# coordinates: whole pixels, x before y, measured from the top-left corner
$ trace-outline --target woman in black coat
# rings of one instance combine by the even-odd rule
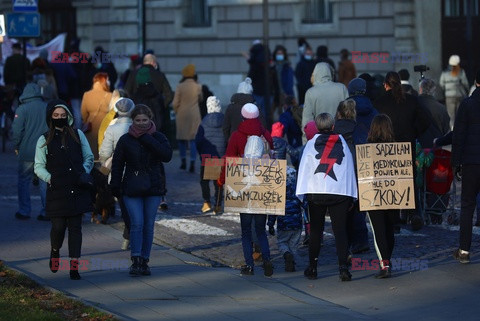
[[[72,127],[74,121],[72,113],[65,102],[59,99],[50,101],[47,107],[46,121],[49,129],[47,133],[39,137],[36,147],[34,171],[37,176],[48,184],[46,195],[46,216],[51,219],[52,226],[50,235],[51,241],[51,252],[49,264],[50,268],[53,273],[57,272],[59,268],[64,268],[59,259],[59,251],[62,246],[66,229],[68,228],[70,267],[70,278],[77,280],[81,278],[78,272],[78,259],[81,254],[82,233],[81,232],[82,214],[93,210],[91,193],[88,187],[87,188],[80,186],[80,176],[85,173],[90,173],[93,167],[93,154],[84,133]]]
[[[133,275],[151,275],[148,265],[153,240],[155,218],[161,199],[161,195],[165,195],[165,181],[161,176],[165,172],[160,168],[163,166],[162,162],[170,162],[172,155],[172,149],[165,135],[156,131],[155,124],[152,120],[153,114],[149,107],[142,105],[137,105],[132,112],[131,116],[133,122],[129,129],[128,133],[123,135],[117,143],[113,157],[111,175],[111,187],[114,195],[122,195],[131,220],[130,239],[132,265],[129,273]]]

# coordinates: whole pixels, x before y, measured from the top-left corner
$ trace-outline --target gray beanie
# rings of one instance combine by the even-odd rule
[[[131,99],[127,98],[120,98],[115,104],[115,108],[119,117],[130,117],[131,113],[135,106],[134,102]]]

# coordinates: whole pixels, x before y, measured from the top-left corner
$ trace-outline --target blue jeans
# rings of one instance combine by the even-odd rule
[[[242,240],[242,244],[245,261],[247,265],[253,267],[254,265],[254,261],[252,256],[253,252],[252,241],[252,221],[254,221],[255,227],[256,236],[258,237],[260,248],[261,246],[262,256],[264,261],[270,261],[270,253],[268,240],[266,234],[265,227],[266,223],[267,215],[259,214],[247,214],[241,213],[240,216],[241,226]]]
[[[18,165],[18,198],[19,208],[18,213],[25,215],[30,216],[31,212],[30,187],[32,180],[34,172],[34,162],[30,162],[20,161]],[[39,215],[45,215],[46,193],[47,185],[45,181],[39,180],[39,184],[41,201],[42,206]]]
[[[196,148],[195,140],[188,140],[190,141],[184,140],[177,140],[179,151],[182,160],[186,158],[186,154],[187,142],[189,143],[190,147],[190,161],[195,161],[197,153]]]
[[[122,196],[130,219],[131,226],[130,227],[130,237],[131,257],[140,256],[146,259],[150,257],[154,234],[154,227],[157,210],[161,200],[161,196],[132,197]]]

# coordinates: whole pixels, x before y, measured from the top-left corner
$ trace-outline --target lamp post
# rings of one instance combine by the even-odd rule
[[[269,44],[269,24],[268,17],[269,19],[268,4],[268,0],[263,0],[262,4],[263,22],[263,38],[264,50],[265,62],[264,66],[265,78],[265,94],[264,92],[265,120],[267,125],[270,129],[271,123],[272,125],[272,120],[270,116],[270,107],[271,109],[270,102],[270,77]]]

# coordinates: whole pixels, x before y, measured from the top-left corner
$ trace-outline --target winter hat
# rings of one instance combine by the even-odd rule
[[[449,59],[449,65],[452,66],[456,66],[460,64],[460,57],[457,55],[451,55]]]
[[[237,89],[237,93],[250,94],[252,94],[253,90],[253,88],[251,84],[252,82],[251,78],[247,77],[244,81],[239,84]]]
[[[351,80],[348,85],[348,93],[353,96],[354,95],[362,95],[366,93],[366,82],[364,79],[360,78],[355,78]]]
[[[135,106],[134,102],[131,99],[127,98],[120,98],[115,104],[115,108],[119,117],[130,117],[131,113],[133,110]]]
[[[311,120],[313,121],[308,122],[304,127],[304,131],[307,139],[308,140],[312,139],[318,132],[315,121]]]
[[[194,77],[195,73],[195,65],[193,64],[187,64],[182,70],[182,76],[186,78],[190,78]]]
[[[280,122],[275,122],[272,126],[271,137],[283,137],[284,127],[284,125]]]
[[[206,106],[207,104],[207,113],[210,113],[221,112],[221,108],[220,101],[216,96],[211,96],[207,98]]]
[[[241,110],[241,115],[246,119],[251,119],[258,118],[259,116],[259,111],[257,106],[251,103],[248,103],[244,105]]]

